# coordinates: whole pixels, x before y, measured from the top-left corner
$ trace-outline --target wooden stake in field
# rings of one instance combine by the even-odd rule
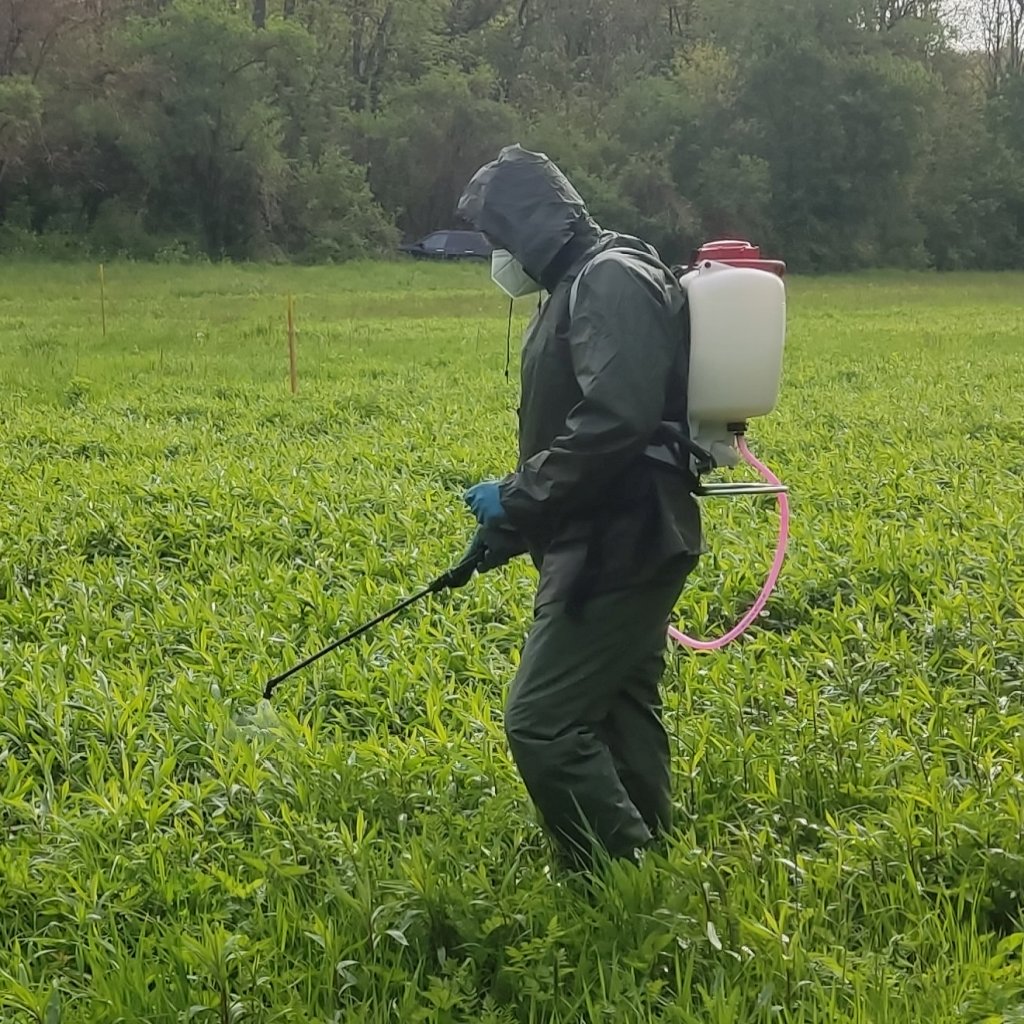
[[[107,333],[106,325],[105,304],[105,278],[104,265],[100,263],[99,270],[101,301],[101,316],[103,337],[105,338]]]
[[[296,395],[298,388],[296,342],[294,307],[294,297],[289,294],[287,305],[287,317],[289,349],[291,393]]]

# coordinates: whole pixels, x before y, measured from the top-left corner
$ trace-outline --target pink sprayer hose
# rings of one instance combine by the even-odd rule
[[[731,630],[716,640],[703,641],[690,637],[674,627],[669,628],[669,636],[684,647],[700,651],[708,651],[720,649],[742,634],[759,615],[777,583],[784,560],[789,534],[789,511],[788,496],[783,492],[776,494],[780,515],[779,534],[774,559],[767,581],[752,607]],[[745,461],[752,467],[770,484],[781,486],[781,481],[749,449],[743,436],[737,435],[737,446]]]

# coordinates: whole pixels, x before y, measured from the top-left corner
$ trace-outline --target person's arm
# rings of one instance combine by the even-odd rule
[[[583,398],[568,414],[564,430],[547,449],[533,456],[515,473],[502,480],[499,490],[501,504],[510,522],[527,536],[536,528],[587,509],[600,499],[623,469],[639,457],[662,421],[669,374],[678,352],[673,319],[666,306],[664,288],[641,269],[609,258],[593,265],[581,278],[569,336],[572,364]]]

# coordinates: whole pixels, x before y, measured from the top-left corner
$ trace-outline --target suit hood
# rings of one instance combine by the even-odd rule
[[[603,232],[590,215],[582,198],[568,179],[547,156],[513,145],[503,149],[497,159],[482,166],[469,181],[458,203],[457,213],[485,235],[497,246],[508,250],[537,282],[541,282],[554,261],[572,241],[580,248],[588,248],[600,239]]]

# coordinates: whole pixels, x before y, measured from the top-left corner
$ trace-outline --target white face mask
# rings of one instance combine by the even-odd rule
[[[525,296],[542,290],[542,285],[535,281],[524,269],[517,259],[507,250],[497,249],[492,252],[492,267],[491,272],[492,280],[508,295],[513,299]]]

